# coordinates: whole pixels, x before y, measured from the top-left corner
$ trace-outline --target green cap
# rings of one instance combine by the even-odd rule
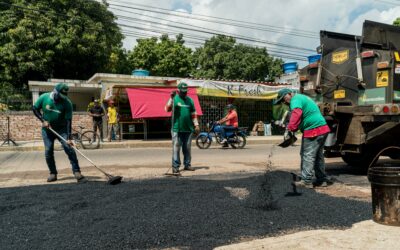
[[[55,89],[60,93],[66,95],[67,95],[69,88],[67,84],[63,83],[59,83],[55,85]]]
[[[188,90],[188,85],[186,83],[182,82],[180,82],[177,86],[178,90],[181,92],[187,92]]]
[[[285,89],[282,89],[278,91],[278,95],[276,99],[274,100],[273,104],[276,105],[282,102],[283,99],[285,95],[286,95],[293,92],[293,91],[287,88],[283,88]]]

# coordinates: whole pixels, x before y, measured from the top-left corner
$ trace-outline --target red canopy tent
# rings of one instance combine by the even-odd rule
[[[170,93],[176,89],[176,87],[170,87],[156,88],[150,87],[152,88],[126,88],[126,90],[129,100],[132,114],[132,118],[136,119],[141,118],[153,118],[170,117],[172,112],[166,112],[164,109],[165,105],[170,97]],[[188,88],[188,96],[192,98],[194,102],[197,114],[202,115],[201,107],[197,95],[196,88]]]

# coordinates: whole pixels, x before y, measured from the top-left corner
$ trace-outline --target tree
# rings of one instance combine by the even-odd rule
[[[267,80],[271,80],[282,72],[280,65],[284,62],[279,59],[275,59],[268,55],[266,48],[259,48],[242,44],[237,44],[234,38],[221,35],[213,37],[205,42],[204,46],[197,49],[194,54],[194,59],[196,68],[193,72],[193,76],[200,78],[225,79],[232,80],[238,79],[243,80],[259,80],[263,81]]]
[[[152,75],[161,76],[165,76],[186,77],[192,71],[192,53],[191,49],[184,46],[183,36],[181,34],[176,36],[176,40],[169,39],[168,35],[162,35],[159,39],[155,37],[144,39],[137,39],[138,43],[131,52],[128,53],[128,59],[130,66],[134,69],[142,68],[150,71]]]
[[[398,17],[395,21],[394,19],[393,25],[398,26],[400,26],[400,17]]]
[[[110,61],[113,52],[118,51],[122,46],[123,36],[115,21],[115,16],[108,10],[106,5],[93,0],[77,0],[73,1],[63,0],[39,0],[35,1],[23,0],[9,0],[0,4],[0,66],[0,81],[10,83],[16,88],[21,88],[26,85],[28,80],[45,80],[49,78],[74,79],[87,79],[97,72],[109,72]]]
[[[128,52],[124,49],[120,47],[113,47],[112,52],[110,55],[109,62],[107,66],[107,72],[115,74],[130,74],[131,68],[128,61]]]

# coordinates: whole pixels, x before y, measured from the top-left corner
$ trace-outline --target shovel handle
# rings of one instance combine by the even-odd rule
[[[46,128],[48,129],[53,133],[60,139],[66,143],[70,146],[77,152],[92,164],[97,167],[94,162],[93,162],[79,150],[77,148],[75,145],[71,145],[67,143],[69,142],[54,130],[50,127]]]

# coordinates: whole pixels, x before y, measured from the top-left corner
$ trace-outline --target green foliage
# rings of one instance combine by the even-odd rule
[[[35,1],[23,0],[7,0],[12,5],[0,4],[0,82],[12,83],[15,88],[20,88],[30,80],[46,80],[50,78],[73,79],[87,79],[97,72],[107,72],[120,70],[116,63],[110,61],[123,54],[121,47],[123,37],[115,21],[115,16],[108,10],[106,5],[93,0],[39,0]]]
[[[398,17],[395,21],[394,19],[393,25],[398,26],[400,26],[400,17]]]
[[[204,46],[197,49],[194,54],[194,60],[197,69],[193,73],[194,76],[200,78],[225,79],[233,80],[237,79],[246,80],[258,80],[262,81],[269,80],[273,80],[278,75],[282,73],[281,64],[284,62],[280,59],[275,59],[268,55],[266,48],[259,48],[241,44],[236,44],[236,40],[234,38],[221,35],[217,35],[206,41]]]
[[[32,105],[31,101],[29,97],[29,91],[25,89],[20,90],[16,90],[10,83],[4,82],[0,82],[0,112],[10,110],[25,110],[30,109]]]
[[[133,50],[128,53],[128,61],[132,69],[145,69],[150,71],[151,75],[160,76],[165,76],[186,77],[192,71],[192,53],[191,49],[184,46],[183,35],[178,35],[175,40],[169,39],[167,35],[162,35],[159,39],[155,37],[144,39],[137,39],[138,43]]]
[[[131,68],[128,61],[127,56],[128,58],[128,52],[124,49],[120,47],[114,47],[111,54],[110,55],[109,62],[107,66],[108,71],[107,72],[115,74],[130,74],[131,72]]]

